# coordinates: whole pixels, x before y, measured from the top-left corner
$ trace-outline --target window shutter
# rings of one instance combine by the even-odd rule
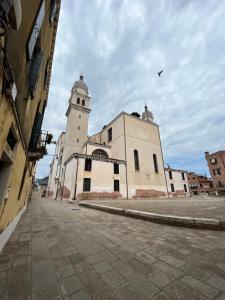
[[[41,130],[43,118],[44,115],[43,114],[38,112],[35,117],[34,125],[33,126],[32,133],[30,141],[29,148],[30,151],[34,151],[36,150],[39,139],[41,132]]]
[[[36,55],[33,60],[31,64],[29,76],[29,87],[31,94],[32,99],[34,98],[34,94],[36,89],[37,84],[39,75],[43,60],[44,54],[44,52],[40,50]]]

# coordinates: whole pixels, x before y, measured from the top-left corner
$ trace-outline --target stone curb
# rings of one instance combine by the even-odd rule
[[[107,206],[95,204],[84,202],[80,202],[78,206],[100,210],[105,212],[134,218],[152,222],[157,223],[175,226],[187,227],[203,229],[216,230],[221,230],[225,231],[225,220],[221,220],[204,218],[199,218],[183,217],[170,215],[166,215],[147,212],[128,209],[125,209]]]

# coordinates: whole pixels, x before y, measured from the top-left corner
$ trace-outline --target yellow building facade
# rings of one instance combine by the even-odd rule
[[[0,98],[0,252],[16,225],[22,213],[25,209],[33,184],[36,161],[41,158],[46,154],[46,141],[52,138],[49,134],[43,135],[41,128],[45,109],[47,102],[53,57],[61,0],[38,0],[32,1],[32,6],[30,0],[2,0],[0,4],[0,85],[1,89]]]

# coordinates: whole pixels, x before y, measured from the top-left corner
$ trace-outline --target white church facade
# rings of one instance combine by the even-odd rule
[[[90,105],[91,99],[89,95],[88,88],[82,75],[79,80],[75,82],[71,92],[68,109],[66,113],[67,119],[66,129],[60,136],[57,142],[54,160],[51,165],[48,187],[48,195],[55,198],[80,199],[107,198],[137,198],[164,197],[168,196],[161,143],[160,138],[159,126],[154,121],[153,116],[146,106],[142,116],[137,113],[130,114],[125,112],[120,113],[99,132],[91,136],[88,136],[88,121],[91,110]]]

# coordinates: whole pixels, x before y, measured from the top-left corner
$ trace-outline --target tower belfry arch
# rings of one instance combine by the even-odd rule
[[[65,160],[72,154],[77,152],[82,154],[82,149],[85,142],[87,142],[88,132],[88,125],[89,113],[91,112],[90,105],[90,101],[91,97],[89,95],[88,87],[84,80],[83,74],[81,72],[79,79],[74,84],[71,91],[71,95],[69,101],[69,105],[66,113],[67,119],[65,138],[66,149],[64,158]]]

